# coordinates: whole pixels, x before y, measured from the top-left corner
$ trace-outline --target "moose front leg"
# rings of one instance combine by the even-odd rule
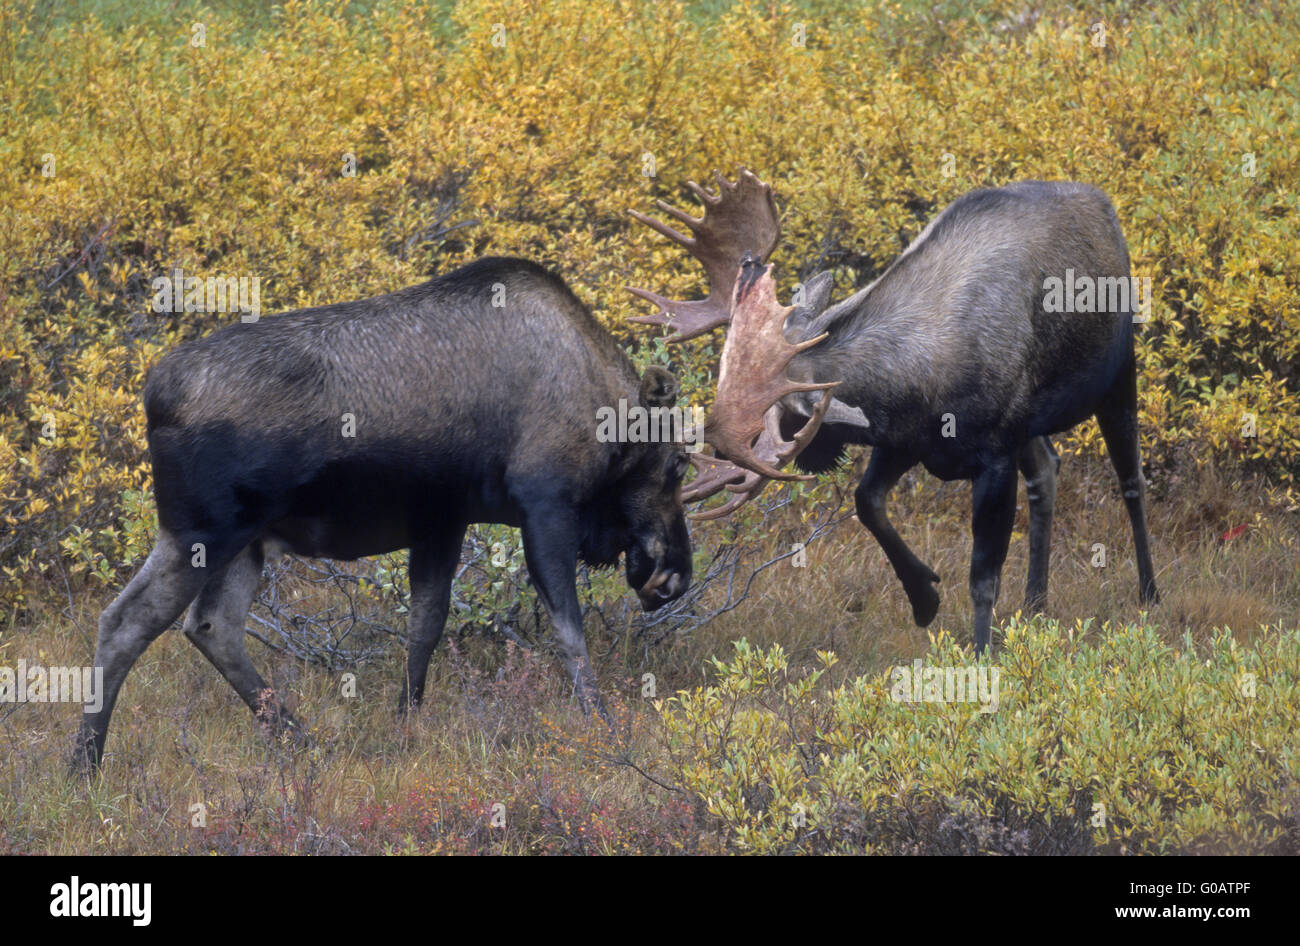
[[[992,611],[998,595],[1001,571],[1006,557],[1015,516],[1017,481],[1017,471],[1015,459],[1008,457],[986,467],[974,480],[972,525],[973,545],[970,574],[970,590],[974,608],[974,635],[976,655],[983,653],[990,643]]]
[[[534,503],[525,510],[521,527],[526,562],[531,579],[551,620],[564,663],[573,682],[574,691],[585,714],[594,710],[608,720],[607,713],[599,694],[585,639],[581,608],[576,591],[576,574],[579,540],[577,517],[574,509],[559,497]]]
[[[443,633],[450,605],[450,595],[466,529],[465,525],[455,525],[412,546],[409,559],[410,597],[407,664],[398,705],[398,714],[405,714],[409,707],[417,706],[422,702],[430,658]]]
[[[888,493],[906,471],[916,464],[914,458],[894,452],[883,446],[875,446],[866,471],[855,493],[858,518],[880,544],[905,590],[911,603],[916,624],[921,627],[929,625],[937,613],[940,597],[933,585],[941,580],[939,576],[919,559],[904,542],[887,518],[886,505]]]

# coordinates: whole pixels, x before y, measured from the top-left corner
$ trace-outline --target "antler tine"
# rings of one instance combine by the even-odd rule
[[[698,454],[690,457],[699,472],[695,479],[688,485],[683,488],[682,499],[684,503],[697,502],[708,498],[725,488],[735,491],[749,488],[757,478],[757,474],[747,471],[724,459]]]
[[[736,495],[719,507],[689,514],[689,518],[695,521],[710,521],[726,517],[757,495],[761,490],[768,480],[760,477],[756,486],[751,490],[736,491]]]
[[[727,181],[718,170],[714,172],[718,185],[717,194],[711,193],[693,180],[686,184],[704,206],[704,215],[697,218],[661,200],[655,201],[660,210],[691,230],[689,236],[658,220],[634,210],[628,211],[632,217],[684,248],[701,262],[709,279],[708,298],[691,301],[675,301],[644,289],[625,287],[635,295],[659,307],[654,315],[633,317],[631,321],[675,329],[668,342],[679,343],[726,324],[730,317],[731,295],[741,257],[752,254],[765,259],[774,249],[779,238],[780,228],[771,188],[742,166],[735,182]]]
[[[703,218],[694,217],[682,210],[660,199],[656,199],[656,204],[660,210],[692,229],[697,228],[703,223]],[[656,225],[662,226],[658,221],[650,222],[654,219],[634,211],[628,212],[637,219],[652,226],[652,228],[659,229]],[[678,242],[689,242],[694,243],[693,239],[672,231],[676,235],[669,238],[678,240]],[[664,228],[661,233],[670,228]]]
[[[712,194],[693,180],[686,181],[688,187],[706,206],[720,203],[724,194],[728,191],[729,186],[734,189],[734,185],[730,185],[718,170],[713,171],[715,178],[719,183],[718,194]]]
[[[708,457],[691,457],[701,473],[683,493],[683,500],[689,502],[706,499],[724,488],[737,495],[723,505],[691,515],[691,519],[710,520],[726,516],[760,493],[771,479],[794,480],[812,480],[816,477],[782,473],[778,468],[794,459],[811,442],[829,409],[833,384],[796,384],[790,381],[785,388],[777,390],[778,397],[763,412],[759,432],[751,447],[742,438],[743,450],[731,445],[726,437],[717,435],[717,425],[713,414],[714,430],[711,435],[706,424],[706,439],[730,458]],[[780,390],[820,390],[824,393],[809,418],[789,442],[783,438],[780,431],[781,409]],[[806,342],[787,346],[785,361],[777,357],[768,367],[778,373],[784,371],[785,365],[794,354],[822,341],[824,336]],[[734,329],[727,342],[728,348],[739,343],[742,331],[748,332],[753,326],[743,319]],[[749,405],[762,402],[754,399]],[[698,433],[692,428],[693,439]]]
[[[790,450],[782,450],[780,455],[783,462],[788,462],[804,450],[814,437],[823,420],[832,400],[830,390],[826,389],[821,400],[806,423],[795,435],[789,443]]]
[[[677,302],[647,290],[625,287],[631,293],[659,307],[661,312],[647,316],[632,316],[629,320],[636,323],[670,327],[676,331],[665,340],[670,343],[679,343],[698,336],[726,323],[726,317],[718,319],[716,309],[709,300],[686,302]]]
[[[689,514],[692,520],[706,521],[720,518],[729,514],[762,491],[767,479],[724,459],[696,454],[690,459],[701,473],[683,490],[682,500],[685,504],[706,500],[724,488],[734,494],[729,501],[718,507]]]
[[[641,213],[635,210],[628,210],[629,215],[669,239],[690,249],[696,246],[696,240],[692,237],[685,235],[663,223],[656,218]],[[664,210],[680,221],[690,226],[698,225],[699,221],[659,200],[655,202]]]

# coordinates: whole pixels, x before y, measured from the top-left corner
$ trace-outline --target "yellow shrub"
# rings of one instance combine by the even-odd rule
[[[775,185],[786,228],[776,259],[784,291],[819,268],[833,268],[842,293],[876,276],[941,207],[967,189],[1027,177],[1089,180],[1112,195],[1129,239],[1135,274],[1152,278],[1156,307],[1138,335],[1143,437],[1152,463],[1212,457],[1265,471],[1285,486],[1300,468],[1300,250],[1295,242],[1300,146],[1294,58],[1300,23],[1294,8],[1237,0],[1183,4],[1176,9],[1113,2],[1100,34],[1087,5],[1054,0],[1023,16],[1020,5],[801,3],[740,2],[716,15],[682,3],[460,0],[448,16],[389,2],[358,18],[342,3],[286,2],[268,21],[158,7],[145,26],[111,27],[81,16],[51,27],[29,0],[0,11],[0,370],[0,567],[17,583],[78,526],[98,533],[147,478],[139,401],[144,369],[167,347],[225,323],[228,314],[151,312],[149,282],[179,264],[191,275],[260,276],[266,312],[387,292],[486,253],[525,255],[557,267],[605,322],[641,345],[639,360],[668,359],[688,380],[688,396],[707,401],[716,344],[665,351],[625,322],[642,309],[621,290],[627,283],[697,293],[701,280],[691,263],[625,215],[660,198],[684,203],[684,180],[745,163]],[[126,563],[119,531],[96,539],[115,568]],[[1083,425],[1065,445],[1097,450],[1095,425]]]

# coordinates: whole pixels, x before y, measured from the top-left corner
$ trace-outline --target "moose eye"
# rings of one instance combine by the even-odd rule
[[[671,468],[672,477],[676,480],[681,480],[684,476],[690,464],[684,453],[676,453],[673,458]]]

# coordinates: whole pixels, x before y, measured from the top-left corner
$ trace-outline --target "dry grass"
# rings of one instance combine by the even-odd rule
[[[724,843],[694,805],[654,780],[665,778],[653,707],[641,695],[642,673],[654,673],[659,695],[705,680],[705,661],[743,635],[755,644],[782,643],[797,663],[821,648],[837,651],[846,672],[872,672],[921,652],[931,631],[944,627],[965,641],[971,616],[967,590],[969,486],[918,477],[897,489],[891,512],[906,540],[943,577],[941,610],[930,632],[913,627],[905,597],[874,541],[851,519],[809,550],[806,568],[784,563],[760,575],[748,602],[693,634],[672,638],[647,654],[591,632],[603,684],[621,720],[613,732],[586,722],[571,705],[557,660],[544,649],[533,653],[478,634],[449,635],[435,656],[425,707],[403,723],[394,718],[402,657],[395,643],[384,658],[355,669],[358,697],[344,698],[341,676],[250,644],[255,660],[278,688],[291,694],[317,739],[308,751],[274,744],[257,732],[244,705],[177,631],[168,632],[142,657],[125,685],[109,738],[109,758],[101,778],[90,784],[66,779],[65,761],[79,716],[70,705],[4,705],[0,718],[7,763],[0,772],[0,853],[310,852],[315,853],[713,851]],[[1300,625],[1300,528],[1295,515],[1259,484],[1230,483],[1210,468],[1180,480],[1156,481],[1150,514],[1162,601],[1150,615],[1173,638],[1229,626],[1246,641],[1274,626]],[[1121,623],[1137,616],[1137,582],[1128,523],[1110,472],[1100,461],[1071,458],[1062,467],[1048,614]],[[76,590],[0,636],[0,663],[85,664],[93,651],[93,629],[105,595]],[[1022,598],[1027,549],[1023,504],[1007,565],[999,613],[1015,612]],[[1107,568],[1091,567],[1094,542],[1108,546]],[[708,547],[721,533],[699,529],[695,541]],[[191,824],[196,803],[205,805],[206,827]],[[505,826],[492,825],[496,804],[504,805]],[[1223,535],[1244,524],[1249,528],[1225,542]]]
[[[747,606],[714,622],[696,641],[676,644],[709,656],[738,635],[763,644],[779,641],[794,653],[829,647],[864,673],[920,651],[931,632],[944,628],[961,640],[969,638],[972,613],[966,585],[970,551],[968,521],[970,486],[965,483],[942,484],[918,471],[902,482],[894,494],[889,513],[905,540],[941,577],[941,608],[931,629],[917,629],[901,587],[876,542],[854,521],[844,522],[833,536],[808,549],[808,568],[779,567],[764,576]],[[1149,614],[1175,638],[1188,631],[1201,640],[1217,627],[1230,627],[1247,641],[1264,625],[1296,626],[1300,617],[1300,519],[1259,484],[1230,483],[1210,468],[1170,483],[1156,482],[1148,514],[1161,601]],[[1138,615],[1138,583],[1129,522],[1108,464],[1096,459],[1063,459],[1052,545],[1052,567],[1047,614],[1065,619],[1093,617],[1098,625],[1131,621]],[[1021,608],[1028,565],[1027,519],[1022,485],[1016,526],[1003,578],[997,613],[1004,617]],[[1095,542],[1107,546],[1107,567],[1092,567]],[[1249,528],[1225,543],[1223,535],[1243,524]]]

